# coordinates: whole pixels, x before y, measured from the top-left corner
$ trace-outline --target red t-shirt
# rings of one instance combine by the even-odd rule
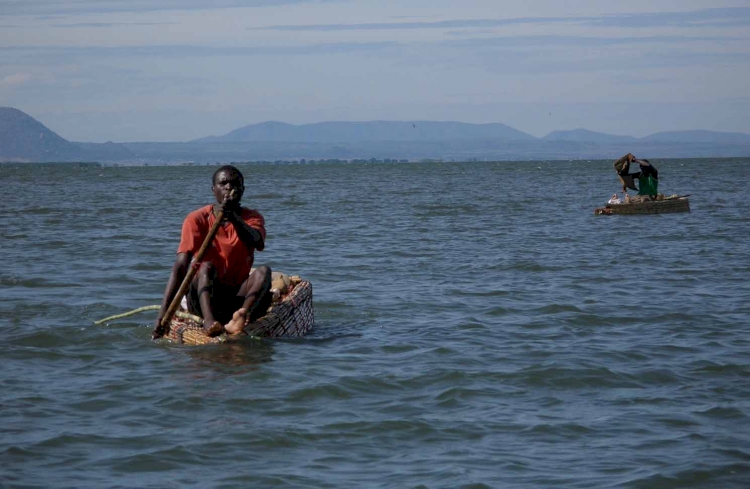
[[[254,248],[249,248],[239,239],[233,224],[227,223],[219,227],[211,245],[207,248],[202,260],[211,262],[216,268],[218,281],[223,285],[232,286],[237,286],[241,284],[247,279],[254,260]],[[181,238],[177,253],[187,253],[194,255],[200,248],[216,218],[212,211],[213,205],[208,205],[190,213],[186,218],[183,224]],[[243,221],[253,228],[259,231],[265,241],[266,234],[264,218],[258,211],[242,207],[240,215]]]

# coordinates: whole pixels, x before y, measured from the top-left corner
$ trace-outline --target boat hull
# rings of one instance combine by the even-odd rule
[[[678,198],[668,199],[657,201],[653,201],[633,203],[611,204],[594,209],[594,215],[627,215],[689,212],[690,210],[688,197],[679,197]]]
[[[216,344],[239,339],[246,336],[267,337],[273,338],[280,337],[297,337],[305,335],[314,327],[314,313],[312,299],[312,283],[302,280],[282,299],[271,306],[266,315],[257,320],[247,324],[242,334],[236,335],[224,334],[210,338],[205,332],[200,321],[194,319],[175,317],[170,321],[169,331],[163,337],[178,343],[189,345],[197,345]]]

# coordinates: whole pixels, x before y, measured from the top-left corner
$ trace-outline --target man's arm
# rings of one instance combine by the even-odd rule
[[[240,240],[248,246],[248,248],[253,248],[259,251],[263,251],[264,247],[264,238],[262,232],[246,223],[242,218],[239,212],[233,210],[231,211],[227,211],[227,218],[234,226]]]
[[[191,255],[187,253],[179,253],[173,266],[171,274],[166,286],[164,295],[160,309],[155,322],[154,338],[160,337],[165,331],[159,326],[165,313],[175,296],[187,273],[191,259]]]
[[[639,164],[641,168],[641,172],[639,172],[639,175],[650,176],[658,180],[658,172],[654,166],[647,160],[635,160],[635,162]]]

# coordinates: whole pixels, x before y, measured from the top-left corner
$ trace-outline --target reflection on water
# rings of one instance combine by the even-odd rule
[[[234,375],[250,372],[258,369],[261,364],[272,361],[274,349],[271,341],[248,337],[237,341],[228,342],[221,345],[210,345],[203,347],[184,347],[183,349],[191,356],[198,367],[211,369],[219,373]]]

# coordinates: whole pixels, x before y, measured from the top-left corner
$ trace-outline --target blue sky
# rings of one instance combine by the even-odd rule
[[[661,131],[700,129],[750,132],[750,1],[642,0],[543,0],[509,1],[379,0],[244,0],[0,0],[0,106],[13,106],[28,113],[65,138],[77,141],[180,141],[227,132],[247,124],[271,120],[297,124],[322,121],[415,120],[501,122],[539,137],[555,130],[582,128],[614,134],[642,136]]]

